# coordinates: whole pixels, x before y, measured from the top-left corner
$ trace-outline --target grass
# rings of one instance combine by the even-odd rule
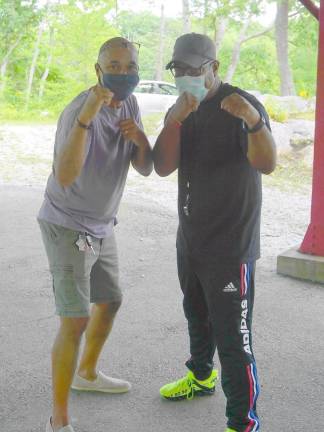
[[[22,163],[25,164],[33,165],[40,164],[46,164],[50,165],[51,164],[51,160],[50,159],[39,156],[31,155],[26,155],[16,154],[17,160]]]
[[[301,158],[293,154],[291,155],[280,156],[275,170],[270,176],[263,176],[263,185],[270,187],[276,187],[285,191],[307,191],[311,185],[312,181],[312,168],[308,167]]]
[[[300,157],[297,152],[284,156],[280,156],[276,169],[270,176],[263,176],[263,182],[266,187],[276,187],[286,191],[304,191],[309,190],[312,180],[312,168],[308,167]],[[165,113],[153,113],[142,117],[143,122],[146,133],[149,136],[157,135],[161,127]],[[42,157],[38,157],[33,155],[21,155],[17,150],[16,155],[20,162],[27,165],[36,165],[40,163],[48,165],[50,162]],[[299,113],[291,114],[290,118],[314,120],[315,116],[315,112],[310,112],[308,113]],[[18,124],[34,124],[29,121],[14,120],[10,120],[5,123]],[[35,124],[51,124],[52,122],[48,119],[41,118],[41,121],[34,119]]]
[[[23,118],[10,118],[6,119],[2,118],[0,119],[2,124],[15,125],[47,125],[47,124],[51,125],[57,123],[57,117],[36,117],[34,116],[29,119]],[[146,134],[149,136],[153,135],[157,135],[161,127],[165,114],[166,113],[151,113],[153,114],[146,115],[142,117],[142,121],[145,129]]]
[[[53,125],[57,123],[57,118],[52,117],[54,118],[34,118],[30,120],[24,119],[14,119],[4,120],[0,119],[0,120],[2,124],[13,125],[23,125],[27,126],[32,125],[30,126],[37,125]]]
[[[165,114],[166,113],[151,113],[153,114],[145,115],[142,119],[145,131],[148,136],[157,135],[160,130]]]
[[[315,121],[315,112],[313,111],[311,112],[303,112],[289,113],[289,119],[293,119],[310,120]]]

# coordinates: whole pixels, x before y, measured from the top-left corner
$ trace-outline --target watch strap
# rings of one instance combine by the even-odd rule
[[[243,123],[243,129],[249,134],[258,132],[265,124],[265,120],[263,116],[260,113],[260,118],[258,122],[252,128],[248,128],[248,127],[244,121]]]

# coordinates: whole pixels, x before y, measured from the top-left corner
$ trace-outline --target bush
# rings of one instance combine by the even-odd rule
[[[264,105],[271,119],[278,122],[283,123],[288,120],[289,116],[288,111],[285,110],[281,107],[279,105],[275,100],[270,97],[269,97],[265,100]]]

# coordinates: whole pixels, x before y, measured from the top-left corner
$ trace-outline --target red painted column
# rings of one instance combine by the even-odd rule
[[[316,116],[315,131],[314,154],[313,177],[312,202],[311,213],[311,221],[303,241],[300,247],[300,252],[324,257],[324,0],[320,0],[319,21],[320,26],[319,33],[318,73],[317,84]]]

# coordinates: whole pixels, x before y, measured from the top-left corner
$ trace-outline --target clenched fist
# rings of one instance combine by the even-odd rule
[[[127,119],[122,121],[121,121],[119,125],[122,133],[125,139],[131,141],[135,143],[135,145],[139,146],[142,141],[141,139],[143,136],[143,131],[141,130],[133,119]]]
[[[257,109],[246,99],[242,96],[237,93],[233,93],[222,100],[221,104],[221,108],[229,113],[235,117],[241,118],[248,126],[250,129],[260,120],[260,115]]]
[[[88,96],[80,112],[79,116],[79,120],[85,124],[89,124],[100,110],[103,105],[110,105],[112,101],[114,94],[108,89],[101,86],[97,84],[97,85],[91,88],[89,92]]]
[[[178,98],[175,104],[171,110],[169,114],[171,118],[180,122],[184,121],[189,115],[192,112],[197,110],[199,106],[199,101],[191,94],[187,92],[183,92]]]

